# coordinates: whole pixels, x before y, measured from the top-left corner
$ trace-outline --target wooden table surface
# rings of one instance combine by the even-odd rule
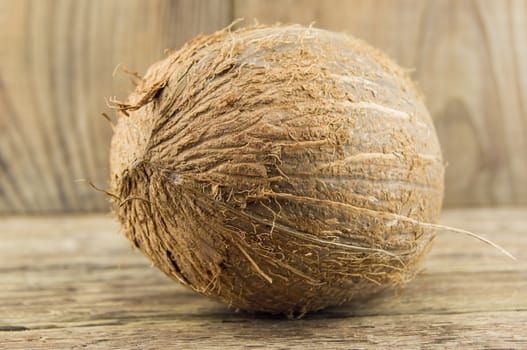
[[[289,320],[279,317],[237,313],[181,287],[158,271],[138,252],[132,250],[112,219],[103,215],[34,218],[22,217],[0,217],[0,348],[4,349],[113,349],[201,349],[208,348],[329,349],[394,348],[484,348],[527,349],[527,208],[501,209],[448,210],[443,214],[443,223],[475,231],[501,245],[517,257],[517,261],[512,261],[494,249],[466,236],[444,232],[439,233],[433,250],[426,262],[424,271],[402,291],[389,293],[363,304],[331,309],[310,315],[300,320]]]

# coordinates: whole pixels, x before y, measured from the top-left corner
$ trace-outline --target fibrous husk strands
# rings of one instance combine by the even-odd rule
[[[443,194],[444,165],[434,127],[421,95],[404,72],[384,55],[361,41],[343,34],[299,26],[256,26],[233,31],[227,30],[196,38],[151,67],[126,101],[113,101],[122,114],[115,129],[111,152],[111,181],[114,209],[128,238],[168,275],[196,291],[223,301],[237,308],[275,313],[300,314],[371,295],[385,288],[406,283],[414,276],[434,237],[434,224],[439,216]]]

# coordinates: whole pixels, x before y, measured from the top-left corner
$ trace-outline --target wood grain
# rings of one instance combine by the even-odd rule
[[[162,58],[165,49],[179,47],[183,42],[200,33],[207,33],[226,26],[231,18],[231,2],[226,0],[152,0],[77,0],[24,0],[18,1],[0,0],[0,114],[0,213],[63,212],[105,210],[109,207],[106,198],[79,180],[88,179],[102,187],[106,187],[108,175],[108,152],[111,133],[110,125],[101,116],[101,112],[112,114],[104,99],[116,95],[123,99],[131,89],[130,76],[121,72],[112,78],[112,73],[119,62],[142,73],[153,62]]]
[[[480,349],[485,348],[523,349],[527,347],[525,328],[527,321],[527,209],[507,209],[451,210],[445,213],[443,223],[475,231],[505,247],[517,257],[518,261],[511,261],[492,248],[463,235],[440,232],[424,270],[406,289],[396,293],[387,293],[364,304],[331,309],[291,321],[278,317],[237,313],[181,287],[150,266],[145,257],[132,250],[112,219],[99,215],[38,218],[0,218],[1,243],[0,248],[0,344],[7,349],[48,349],[69,348],[106,349],[110,348],[147,349],[179,348],[192,349],[217,348],[319,349],[407,348],[435,349],[454,348]]]
[[[384,50],[399,63],[413,71],[413,76],[419,83],[427,98],[429,108],[435,120],[448,166],[446,177],[446,206],[527,204],[527,40],[527,2],[520,0],[499,1],[481,0],[375,0],[330,0],[326,1],[306,0],[270,1],[248,0],[235,0],[235,17],[256,18],[262,23],[299,22],[307,25],[315,21],[317,26],[334,30],[344,31],[361,38]]]
[[[109,206],[105,197],[80,180],[87,179],[104,188],[108,177],[108,150],[111,128],[100,116],[101,111],[112,115],[104,99],[113,95],[123,98],[131,88],[130,77],[122,72],[112,77],[113,69],[120,63],[142,73],[150,63],[161,58],[165,48],[178,48],[184,41],[201,32],[207,33],[226,26],[233,18],[245,17],[248,24],[256,17],[262,22],[298,22],[335,30],[346,31],[381,48],[402,65],[410,69],[426,95],[429,107],[434,116],[448,166],[446,177],[446,206],[527,205],[527,40],[527,2],[520,0],[495,1],[485,0],[327,0],[232,0],[146,0],[40,0],[0,1],[0,84],[0,214],[93,211],[106,211]]]

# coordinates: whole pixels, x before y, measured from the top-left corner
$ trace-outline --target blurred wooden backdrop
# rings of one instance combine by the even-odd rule
[[[111,128],[100,115],[102,111],[111,114],[104,97],[115,96],[124,98],[131,87],[128,76],[122,73],[112,77],[113,69],[120,63],[142,73],[150,63],[163,57],[164,48],[178,48],[183,42],[199,33],[208,33],[226,26],[235,18],[244,17],[250,24],[256,17],[261,23],[297,22],[350,33],[384,50],[401,65],[410,69],[423,90],[435,121],[447,163],[446,206],[527,205],[527,1],[463,0],[209,0],[0,0],[0,214],[93,211],[106,211],[109,206],[106,198],[79,180],[88,179],[105,188],[109,171],[107,161]]]

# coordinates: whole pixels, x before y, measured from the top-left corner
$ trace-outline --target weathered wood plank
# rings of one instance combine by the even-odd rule
[[[28,345],[33,349],[56,349],[57,347],[71,349],[107,349],[111,348],[142,349],[160,349],[173,348],[196,349],[246,349],[250,348],[265,349],[372,349],[376,348],[433,349],[459,348],[466,349],[524,349],[527,341],[525,334],[525,316],[518,312],[490,312],[485,314],[453,315],[406,315],[391,317],[354,317],[324,316],[289,322],[273,319],[227,318],[210,315],[186,319],[182,322],[163,321],[124,325],[115,322],[100,326],[63,329],[34,330],[12,333],[13,339],[3,343],[10,349],[27,349]]]
[[[348,32],[384,50],[399,63],[413,71],[413,76],[419,83],[427,99],[427,104],[434,118],[448,165],[446,176],[446,206],[462,206],[508,204],[527,204],[527,39],[527,2],[520,0],[500,1],[472,0],[331,0],[325,1],[309,0],[271,1],[249,0],[235,0],[234,5],[235,17],[256,18],[262,23],[297,22],[307,25],[315,21],[319,27]]]
[[[87,178],[103,187],[107,180],[107,155],[111,129],[98,115],[108,109],[103,98],[114,95],[124,97],[130,88],[129,77],[122,73],[112,78],[112,70],[120,62],[141,73],[152,62],[162,57],[164,48],[178,48],[184,41],[200,32],[211,32],[228,24],[233,17],[257,18],[264,22],[299,22],[336,30],[344,30],[382,48],[404,66],[415,69],[413,74],[423,89],[434,117],[448,163],[446,205],[526,204],[527,148],[527,26],[527,2],[520,0],[500,1],[338,0],[317,1],[313,0],[237,0],[232,7],[230,0],[116,0],[112,1],[96,0],[22,0],[18,1],[0,0],[1,43],[0,56],[0,213],[24,213],[107,210],[107,199],[77,179]]]
[[[150,64],[164,57],[164,49],[180,47],[183,42],[200,33],[212,32],[229,24],[231,20],[231,0],[76,0],[22,0],[18,1],[0,0],[0,117],[0,213],[70,212],[79,211],[108,210],[107,199],[79,179],[89,179],[104,188],[107,183],[109,142],[112,132],[109,124],[101,116],[101,111],[113,115],[104,99],[116,95],[123,99],[133,88],[128,75],[121,72],[112,77],[112,73],[119,63],[143,73]]]
[[[527,347],[527,234],[527,209],[481,209],[477,210],[450,210],[445,213],[443,223],[475,231],[505,247],[519,259],[513,262],[491,248],[463,235],[441,232],[421,274],[405,290],[385,294],[364,304],[332,309],[311,315],[302,320],[288,321],[283,318],[235,313],[224,306],[188,291],[149,266],[147,259],[132,249],[111,218],[102,215],[44,218],[0,218],[0,345],[10,349],[80,348],[101,349],[113,348],[152,349],[178,347],[191,349],[264,347],[272,349],[287,348],[370,348],[374,347],[435,348],[504,348],[521,349]]]

